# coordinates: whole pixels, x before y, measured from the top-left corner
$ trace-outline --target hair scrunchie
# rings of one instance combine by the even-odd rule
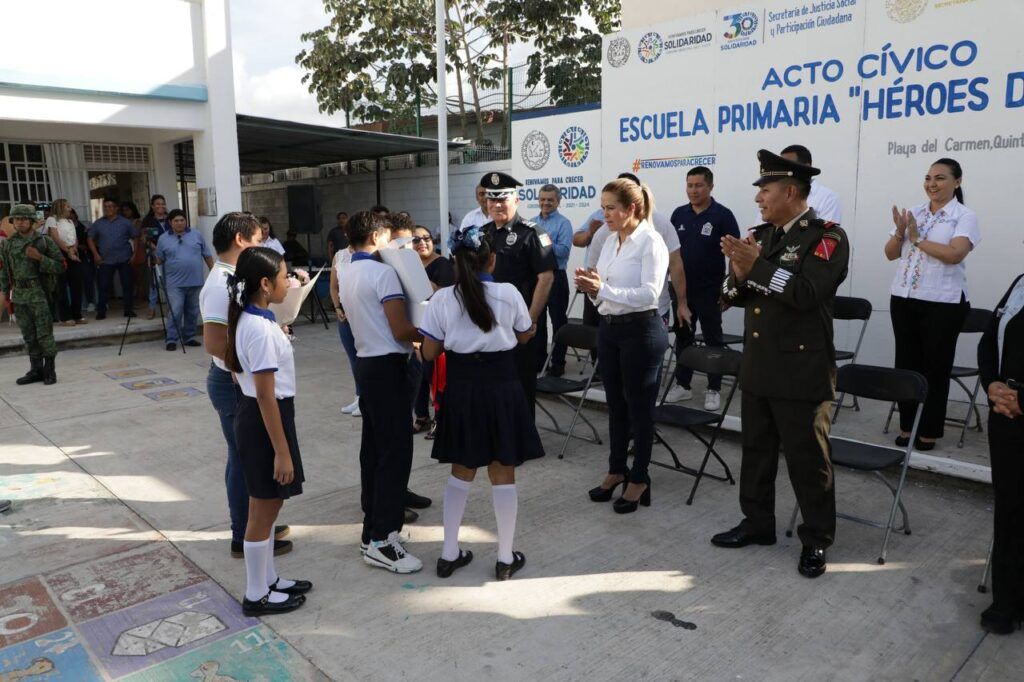
[[[246,284],[244,279],[240,278],[233,274],[229,274],[226,279],[229,296],[239,307],[244,307],[246,303]]]
[[[449,248],[452,253],[464,248],[474,251],[479,250],[483,242],[484,233],[481,227],[477,226],[471,226],[464,229],[458,229],[449,236]]]

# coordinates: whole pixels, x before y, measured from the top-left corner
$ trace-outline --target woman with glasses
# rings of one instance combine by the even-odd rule
[[[413,229],[412,246],[419,256],[434,290],[454,285],[455,275],[451,261],[437,253],[432,235],[426,227],[418,225]],[[427,431],[426,439],[433,439],[436,432],[435,425],[429,416],[429,407],[431,390],[435,369],[435,361],[424,361],[421,378],[414,407],[416,416],[414,428],[415,433]]]
[[[175,351],[179,342],[192,348],[202,345],[195,337],[199,312],[199,295],[205,279],[204,262],[211,271],[214,264],[213,254],[200,233],[189,228],[183,210],[175,209],[168,213],[171,231],[162,235],[158,240],[155,255],[157,264],[163,266],[162,279],[165,284],[171,319],[166,322],[165,347],[167,351]]]

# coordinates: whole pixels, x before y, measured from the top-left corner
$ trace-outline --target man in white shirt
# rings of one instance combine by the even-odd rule
[[[831,189],[823,185],[817,179],[811,182],[811,189],[807,201],[808,206],[814,210],[817,217],[825,222],[842,223],[842,208],[840,196]],[[803,145],[790,145],[784,149],[780,155],[782,158],[808,166],[813,166],[811,152]]]
[[[486,189],[482,184],[475,187],[475,197],[479,206],[464,216],[460,225],[460,229],[464,229],[475,226],[480,228],[491,221],[488,212]]]
[[[225,477],[231,525],[231,555],[236,558],[244,557],[243,539],[248,520],[249,498],[234,435],[234,417],[240,391],[224,361],[228,341],[227,336],[229,297],[226,279],[229,274],[233,274],[238,257],[244,249],[261,244],[262,234],[259,222],[249,213],[233,212],[223,215],[214,227],[212,240],[217,259],[206,280],[200,293],[200,314],[203,324],[203,340],[206,351],[212,360],[207,379],[207,393],[219,419],[228,450]],[[290,531],[289,526],[275,526],[274,556],[291,552],[292,542],[283,539]]]

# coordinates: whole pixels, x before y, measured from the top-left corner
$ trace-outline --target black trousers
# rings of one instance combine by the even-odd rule
[[[434,365],[434,361],[422,362],[421,376],[418,385],[414,408],[414,413],[417,418],[429,418],[430,414],[431,394],[431,390]]]
[[[66,259],[66,268],[64,274],[59,278],[56,295],[57,318],[62,322],[81,319],[82,287],[82,274],[80,262]]]
[[[556,270],[545,311],[541,318],[544,330],[543,337],[545,341],[542,347],[546,352],[539,358],[538,371],[542,369],[546,359],[547,335],[547,317],[551,317],[552,331],[549,338],[553,339],[558,330],[568,322],[567,314],[569,302],[569,289],[568,278],[565,270]],[[564,344],[555,344],[553,348],[551,365],[557,367],[564,367],[567,349]],[[540,329],[537,336],[541,336]]]
[[[1024,614],[1024,417],[1009,419],[1002,415],[990,411],[988,426],[994,500],[994,541],[992,563],[992,586],[993,602],[999,609],[1009,613]]]
[[[664,354],[668,346],[667,335],[661,318],[656,315],[622,324],[610,324],[606,321],[601,321],[598,342],[601,372],[608,409],[610,449],[608,474],[628,475],[630,482],[650,483],[648,472],[654,436],[654,412],[659,386],[659,374]],[[627,463],[627,447],[632,436],[634,444],[634,457],[631,470]]]
[[[133,310],[133,277],[132,266],[127,262],[114,264],[102,263],[98,268],[98,290],[97,313],[107,313],[107,303],[113,292],[113,280],[115,271],[118,275],[122,289],[122,296],[124,311],[128,312]]]
[[[941,438],[944,433],[951,370],[953,366],[958,336],[971,306],[962,298],[960,303],[941,303],[892,296],[890,310],[895,341],[895,368],[917,371],[928,380],[928,392],[922,413],[917,436],[927,438]],[[899,403],[901,431],[908,432],[912,431],[916,403]]]
[[[829,440],[831,402],[796,401],[762,397],[743,391],[742,396],[742,455],[740,489],[740,503],[745,525],[756,533],[775,534],[775,488],[780,448],[784,450],[790,479],[803,519],[797,531],[803,545],[823,549],[831,545],[835,538],[836,518],[834,479]]]
[[[404,500],[411,468],[413,441],[410,400],[413,390],[408,357],[403,354],[390,354],[383,356],[366,358],[356,357],[356,372],[360,389],[359,404],[362,415],[362,436],[360,450],[361,486],[361,502],[364,515],[362,541],[383,540],[392,532],[401,530],[404,517]]]
[[[687,302],[692,314],[691,325],[681,325],[676,334],[675,352],[677,356],[686,348],[692,345],[698,322],[706,345],[718,347],[722,347],[722,313],[719,301],[720,294],[718,288],[692,291],[687,288]],[[678,364],[674,376],[679,385],[690,388],[693,372],[689,369]],[[722,379],[721,375],[708,375],[708,390],[721,391]]]

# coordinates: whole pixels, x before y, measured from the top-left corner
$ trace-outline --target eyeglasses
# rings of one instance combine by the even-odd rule
[[[424,237],[413,237],[410,241],[414,244],[427,243],[432,242],[432,238],[428,236]]]

